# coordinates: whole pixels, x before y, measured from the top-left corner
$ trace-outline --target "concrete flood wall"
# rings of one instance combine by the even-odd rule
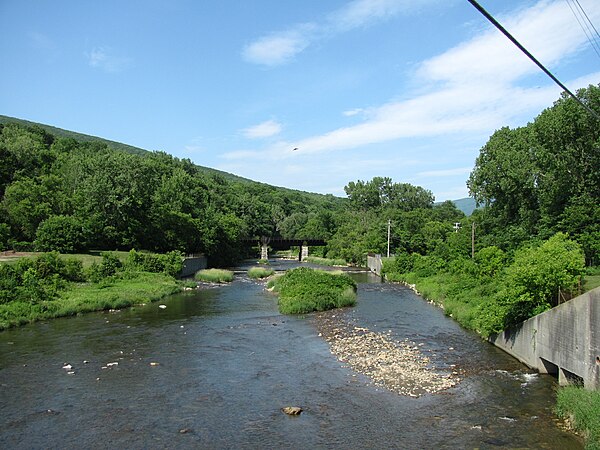
[[[372,272],[380,276],[381,276],[382,270],[382,261],[381,256],[382,255],[378,254],[369,253],[367,256],[367,266],[371,272]]]
[[[179,275],[182,279],[184,277],[188,277],[194,275],[198,270],[207,269],[207,258],[203,255],[198,256],[184,258],[183,264],[183,268]]]
[[[550,373],[558,375],[559,384],[583,383],[587,389],[600,389],[600,288],[597,288],[506,330],[489,340],[494,344],[532,368],[536,369],[541,373]]]

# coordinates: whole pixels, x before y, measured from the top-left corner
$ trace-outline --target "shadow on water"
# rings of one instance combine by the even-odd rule
[[[364,377],[351,371],[331,355],[328,345],[318,334],[314,316],[283,316],[278,313],[276,296],[264,290],[264,284],[244,277],[245,264],[233,284],[178,294],[157,303],[112,313],[101,313],[40,323],[0,333],[0,447],[5,448],[72,448],[76,447],[163,448],[280,448],[299,445],[305,448],[496,448],[519,447],[542,448],[582,448],[579,440],[557,428],[552,419],[555,382],[549,377],[533,374],[515,360],[460,327],[440,311],[401,286],[377,282],[369,273],[352,274],[360,282],[356,307],[333,312],[350,324],[387,332],[396,340],[411,339],[438,368],[455,367],[462,379],[457,386],[440,394],[409,399],[374,386]],[[279,408],[291,405],[301,406],[305,411],[295,418],[283,414]],[[295,262],[275,262],[276,268],[293,267]],[[65,362],[73,365],[71,370],[63,369]]]

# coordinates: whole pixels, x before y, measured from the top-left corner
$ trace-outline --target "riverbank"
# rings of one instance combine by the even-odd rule
[[[173,278],[163,273],[133,272],[122,278],[117,278],[99,283],[78,283],[61,292],[57,298],[34,303],[25,301],[15,301],[0,305],[0,331],[9,328],[48,319],[70,316],[88,312],[123,308],[156,301],[181,290],[181,285]]]
[[[93,260],[84,269],[84,262],[76,256],[64,255],[54,252],[38,254],[35,258],[21,257],[9,263],[0,263],[0,330],[36,321],[108,309],[117,309],[157,300],[181,290],[183,286],[173,277],[182,270],[182,258],[180,252],[172,252],[165,254],[142,253],[132,250],[127,253],[117,254],[110,252],[102,253],[99,260]]]

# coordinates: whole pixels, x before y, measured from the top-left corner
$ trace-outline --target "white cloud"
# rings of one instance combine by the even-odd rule
[[[256,125],[242,130],[242,132],[245,137],[253,139],[258,138],[263,138],[275,136],[281,132],[282,128],[281,124],[274,120],[269,120]]]
[[[434,3],[442,4],[442,0],[421,0],[417,3],[413,0],[354,0],[343,7],[329,14],[324,21],[290,25],[287,30],[261,37],[244,47],[242,55],[246,61],[267,66],[276,66],[289,62],[299,53],[303,51],[314,42],[322,39],[382,20],[392,17],[402,12],[407,13]]]
[[[329,17],[330,26],[341,31],[349,30],[392,17],[402,12],[406,13],[416,9],[425,7],[432,3],[436,3],[436,1],[428,0],[423,0],[416,2],[413,0],[354,0],[338,10],[333,12]]]
[[[95,68],[102,70],[109,73],[115,73],[120,72],[128,68],[132,62],[131,58],[115,55],[111,49],[106,47],[94,47],[91,51],[83,53],[88,61],[89,66]]]
[[[371,108],[366,119],[357,125],[335,129],[324,134],[305,138],[294,143],[304,154],[355,148],[410,137],[426,137],[468,132],[488,135],[499,127],[512,124],[520,117],[526,116],[530,118],[558,97],[561,89],[549,82],[542,87],[521,87],[516,84],[524,75],[539,73],[539,69],[512,48],[513,44],[495,30],[488,30],[468,41],[453,48],[442,54],[421,63],[415,74],[425,88],[406,100],[389,102],[376,108]],[[541,1],[534,6],[519,13],[508,24],[515,36],[525,36],[531,49],[542,49],[546,61],[555,62],[578,52],[586,40],[585,35],[573,32],[573,19],[565,3]],[[591,19],[600,18],[600,8],[589,8]],[[290,156],[289,152],[273,149],[272,154],[281,157]],[[597,73],[586,77],[589,83],[600,81]],[[553,48],[544,48],[550,43]]]
[[[446,177],[451,176],[468,174],[472,171],[472,167],[463,167],[461,168],[447,169],[426,171],[420,172],[416,174],[416,177]]]
[[[284,32],[272,34],[258,39],[245,47],[242,53],[245,60],[249,62],[269,66],[274,66],[283,64],[289,61],[298,53],[304,50],[311,42],[315,28],[313,24],[302,24],[296,26],[292,29]]]
[[[343,111],[342,115],[349,117],[357,115],[364,111],[364,109],[362,108],[354,108],[354,109]]]

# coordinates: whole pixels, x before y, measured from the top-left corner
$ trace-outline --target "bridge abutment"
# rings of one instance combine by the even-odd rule
[[[300,261],[304,261],[309,255],[309,247],[306,245],[302,245],[301,248],[300,257]]]

